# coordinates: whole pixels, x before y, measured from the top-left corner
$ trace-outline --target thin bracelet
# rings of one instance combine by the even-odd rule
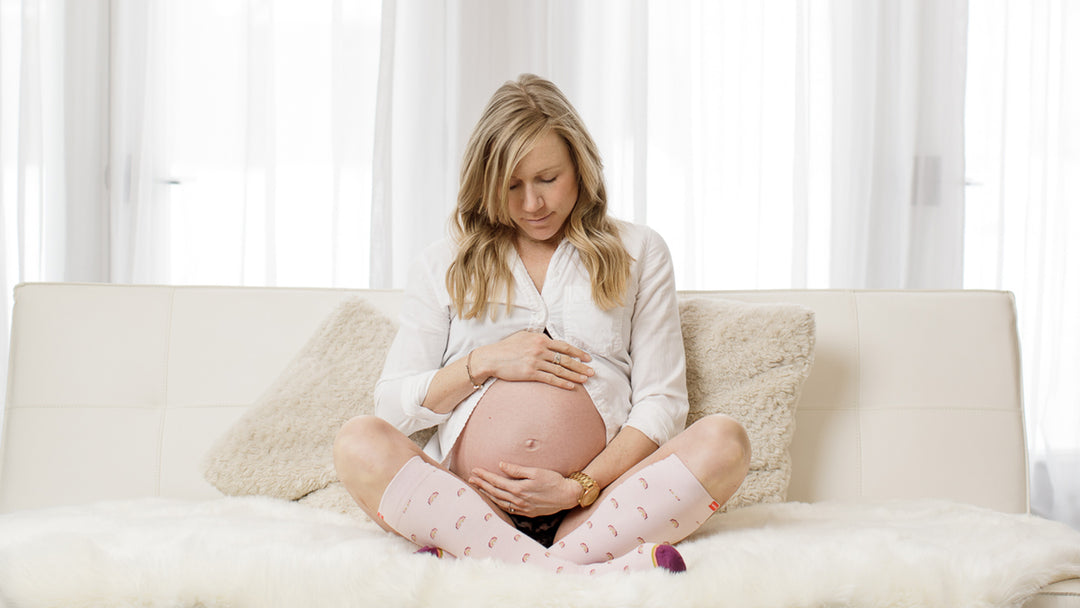
[[[471,370],[471,357],[475,349],[469,352],[467,356],[465,364],[469,382],[471,383],[474,390],[482,389],[482,383],[478,384],[473,378]]]

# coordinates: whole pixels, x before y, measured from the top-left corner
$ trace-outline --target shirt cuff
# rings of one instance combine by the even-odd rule
[[[440,425],[450,418],[451,413],[443,414],[436,413],[422,405],[431,382],[438,370],[433,370],[401,381],[399,398],[401,418],[397,421],[391,420],[401,431],[407,435],[420,430]]]
[[[631,410],[625,426],[630,426],[641,432],[659,446],[662,445],[680,432],[685,423],[685,414],[680,421],[675,420],[672,414],[657,407],[650,407],[640,404]]]

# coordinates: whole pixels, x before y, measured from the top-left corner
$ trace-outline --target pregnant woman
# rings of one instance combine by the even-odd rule
[[[341,429],[334,447],[337,472],[353,498],[378,524],[439,556],[486,557],[564,572],[598,573],[662,567],[678,573],[686,567],[674,544],[689,535],[737,490],[748,470],[750,448],[744,428],[727,416],[708,416],[684,430],[688,408],[684,356],[671,260],[666,244],[654,230],[609,218],[599,152],[573,107],[551,82],[526,74],[496,91],[472,135],[464,157],[452,240],[432,246],[421,255],[410,276],[399,329],[375,391],[376,415],[355,417]],[[431,426],[438,429],[422,451],[406,435]]]

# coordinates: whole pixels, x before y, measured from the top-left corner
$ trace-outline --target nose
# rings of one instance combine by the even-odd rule
[[[535,187],[529,184],[526,184],[524,190],[524,199],[522,205],[523,210],[530,213],[534,212],[540,209],[544,206],[544,202],[542,196]]]

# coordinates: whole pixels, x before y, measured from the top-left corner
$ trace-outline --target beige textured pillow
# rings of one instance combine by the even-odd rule
[[[293,500],[330,485],[337,480],[332,461],[332,445],[338,430],[344,422],[356,415],[373,411],[372,393],[396,330],[396,324],[363,299],[355,298],[343,302],[325,321],[270,387],[212,447],[203,463],[206,480],[227,495],[265,495]],[[424,437],[413,437],[422,442]]]
[[[791,472],[789,447],[794,433],[794,414],[803,383],[812,369],[815,338],[814,312],[795,304],[774,303],[760,304],[710,298],[696,298],[680,301],[680,312],[687,363],[687,381],[690,407],[688,425],[705,415],[723,413],[741,422],[748,432],[753,452],[748,476],[735,494],[722,508],[726,511],[752,504],[785,500]]]

